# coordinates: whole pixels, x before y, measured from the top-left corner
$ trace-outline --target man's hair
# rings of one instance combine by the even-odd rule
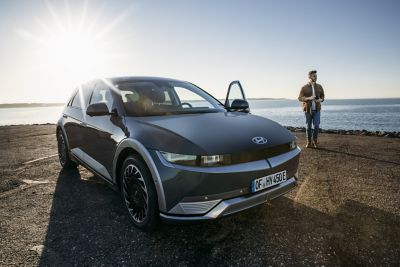
[[[312,76],[310,75],[315,74],[318,72],[316,70],[312,70],[308,72],[308,76]]]

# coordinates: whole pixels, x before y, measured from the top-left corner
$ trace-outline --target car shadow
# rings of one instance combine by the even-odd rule
[[[118,193],[114,191],[99,178],[93,176],[83,180],[78,170],[60,172],[55,190],[47,232],[43,245],[44,249],[39,262],[39,266],[80,265],[153,265],[160,266],[193,265],[285,265],[398,265],[400,254],[400,230],[399,217],[384,211],[353,201],[348,201],[332,216],[294,201],[286,197],[281,197],[270,202],[229,217],[214,221],[189,225],[161,224],[158,230],[150,233],[143,232],[133,227],[122,204]]]

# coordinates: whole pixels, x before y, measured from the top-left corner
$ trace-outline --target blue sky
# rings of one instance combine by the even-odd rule
[[[307,82],[307,72],[312,69],[318,69],[319,81],[324,87],[328,98],[353,98],[400,97],[400,1],[176,1],[0,1],[0,35],[2,42],[0,53],[0,80],[3,85],[0,96],[0,103],[21,102],[64,102],[79,81],[96,77],[130,75],[163,76],[191,81],[219,98],[224,98],[229,81],[239,79],[244,86],[248,97],[296,98],[301,86]]]

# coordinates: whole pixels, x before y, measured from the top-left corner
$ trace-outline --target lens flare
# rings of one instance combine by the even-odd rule
[[[32,42],[34,49],[34,63],[33,68],[37,70],[40,75],[46,75],[54,80],[58,80],[60,83],[71,82],[78,83],[85,80],[109,75],[111,69],[117,65],[118,55],[121,51],[118,39],[113,30],[122,21],[132,12],[133,5],[126,8],[114,18],[111,19],[104,4],[99,8],[89,7],[88,1],[83,2],[82,7],[78,8],[81,12],[71,12],[71,8],[67,0],[64,7],[54,6],[47,0],[46,5],[48,15],[46,20],[40,17],[35,19],[37,25],[39,30],[25,29],[17,29],[17,33],[24,39]],[[107,21],[105,25],[101,25],[102,21]],[[93,13],[88,13],[90,9]]]

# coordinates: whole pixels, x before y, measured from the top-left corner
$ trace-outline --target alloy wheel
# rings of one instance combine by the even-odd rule
[[[64,166],[66,164],[67,156],[67,150],[64,138],[62,133],[59,133],[58,136],[58,152],[59,160],[62,166]]]
[[[132,164],[126,165],[123,175],[123,188],[123,197],[126,205],[130,214],[134,221],[138,223],[142,223],[146,219],[148,212],[148,194],[146,185],[143,176],[138,167]]]

